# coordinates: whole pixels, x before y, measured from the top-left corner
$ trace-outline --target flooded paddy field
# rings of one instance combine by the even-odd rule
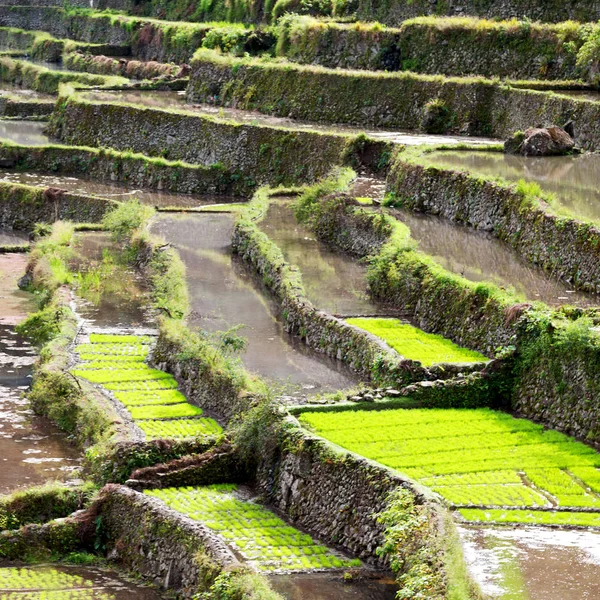
[[[546,600],[550,598],[569,600],[591,600],[600,597],[600,582],[597,577],[600,566],[600,533],[588,531],[564,531],[535,528],[492,528],[460,527],[459,531],[465,551],[465,558],[475,578],[484,592],[494,599],[529,600]]]
[[[99,181],[80,177],[28,171],[17,171],[0,169],[0,181],[22,184],[39,187],[57,187],[71,192],[123,201],[134,198],[147,205],[158,208],[178,208],[187,209],[213,205],[240,202],[240,197],[207,194],[199,195],[172,193],[163,191],[133,188],[121,183]]]
[[[600,156],[596,154],[587,154],[571,156],[526,157],[504,154],[500,152],[477,151],[473,152],[467,150],[459,152],[437,151],[426,155],[427,162],[442,167],[462,170],[489,177],[501,177],[514,183],[522,179],[537,183],[543,191],[554,194],[555,199],[551,203],[551,207],[568,212],[577,218],[600,222],[600,191],[597,184],[600,173]]]
[[[73,480],[80,461],[80,455],[67,441],[65,436],[48,420],[34,415],[24,394],[30,386],[33,366],[37,357],[35,349],[15,331],[15,326],[35,307],[32,294],[17,289],[17,281],[24,274],[27,261],[26,254],[0,254],[0,466],[0,494],[5,494],[15,490],[55,480]],[[11,232],[2,231],[0,238],[14,239]]]
[[[233,218],[229,215],[159,215],[152,226],[152,232],[162,237],[178,250],[187,268],[187,282],[191,298],[192,314],[189,319],[191,324],[211,332],[224,331],[238,325],[244,326],[237,333],[247,339],[247,346],[241,357],[246,368],[263,376],[287,389],[286,394],[302,396],[349,387],[357,381],[341,363],[316,354],[307,348],[303,342],[286,333],[277,317],[276,311],[268,297],[261,291],[259,282],[231,254],[231,238],[233,230]]]
[[[18,144],[34,146],[40,146],[49,144],[53,141],[49,136],[44,133],[47,126],[45,122],[18,120],[0,120],[0,140],[10,141]]]
[[[260,223],[260,227],[280,248],[286,261],[299,268],[308,298],[318,308],[336,315],[367,315],[390,314],[389,310],[377,305],[368,298],[366,290],[366,265],[341,253],[332,251],[317,240],[308,228],[297,222],[292,207],[288,201],[281,199],[272,202],[265,217]]]
[[[391,214],[407,225],[410,229],[412,237],[418,241],[418,249],[430,255],[443,267],[471,281],[478,282],[490,281],[504,289],[513,290],[518,295],[529,301],[540,301],[552,306],[567,304],[583,307],[600,305],[600,299],[597,295],[578,292],[559,280],[553,278],[537,268],[527,264],[514,250],[491,234],[466,227],[432,215],[421,215],[405,210],[390,209]]]

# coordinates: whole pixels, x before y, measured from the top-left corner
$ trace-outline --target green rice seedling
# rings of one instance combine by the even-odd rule
[[[150,336],[122,335],[92,333],[90,336],[90,341],[92,344],[103,343],[107,344],[122,343],[134,345],[139,344],[151,344],[154,339]]]
[[[549,525],[579,526],[588,527],[600,527],[600,513],[534,511],[518,510],[478,509],[459,509],[459,513],[469,522],[481,522]]]
[[[137,368],[131,369],[98,369],[86,370],[84,367],[71,370],[73,374],[94,383],[108,383],[134,381],[159,380],[173,378],[170,374],[151,368],[146,365],[142,365]]]
[[[451,341],[439,335],[429,334],[419,329],[404,323],[397,319],[385,318],[349,318],[346,322],[373,334],[382,339],[404,357],[421,362],[424,366],[428,366],[439,363],[464,363],[486,361],[489,360],[480,353],[458,346]]]
[[[156,405],[163,405],[183,403],[187,401],[185,396],[179,391],[172,389],[166,390],[140,391],[115,392],[114,397],[127,407]]]
[[[172,377],[171,377],[154,380],[130,381],[122,381],[111,383],[104,383],[103,387],[111,391],[152,391],[159,390],[176,389],[178,386],[177,381]]]
[[[102,343],[96,343],[94,344],[83,344],[76,346],[75,351],[79,354],[107,354],[115,356],[146,356],[149,351],[148,345],[142,344],[134,344],[114,343],[110,344]]]
[[[111,360],[91,360],[77,367],[77,371],[103,370],[132,369],[147,369],[147,365],[143,361],[132,359],[128,359],[126,360],[121,360],[117,361]]]
[[[150,439],[172,438],[177,439],[195,437],[203,435],[217,435],[222,433],[222,429],[213,419],[207,418],[197,418],[195,419],[181,419],[170,421],[138,421],[137,424]]]
[[[130,407],[129,410],[133,419],[137,420],[175,418],[199,416],[203,413],[202,409],[187,403],[181,403],[177,404],[144,406],[138,407]]]
[[[261,570],[305,570],[313,568],[324,568],[323,561],[331,568],[345,568],[352,564],[361,564],[340,558],[332,554],[326,547],[314,542],[311,537],[291,527],[262,506],[236,498],[233,493],[236,488],[231,486],[226,487],[220,486],[211,486],[196,488],[168,488],[164,490],[151,490],[144,493],[160,498],[170,506],[181,510],[181,498],[186,498],[189,507],[195,507],[203,500],[203,511],[190,513],[183,510],[184,514],[191,514],[238,549],[246,559],[257,563]]]
[[[600,455],[594,450],[557,431],[544,431],[543,426],[487,409],[465,410],[437,409],[396,409],[385,411],[360,411],[337,413],[304,413],[299,418],[305,426],[339,445],[411,476],[438,492],[455,505],[532,507],[550,505],[550,497],[562,507],[599,507],[596,492],[586,491],[586,487],[600,486]],[[535,488],[528,484],[519,474],[524,472]]]

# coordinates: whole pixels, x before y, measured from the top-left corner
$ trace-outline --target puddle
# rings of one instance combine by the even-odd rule
[[[0,140],[6,140],[23,145],[38,146],[50,144],[52,142],[51,138],[44,133],[47,123],[43,122],[19,120],[0,120]]]
[[[68,598],[108,600],[129,600],[134,597],[138,600],[158,600],[163,597],[154,589],[130,582],[118,574],[112,571],[95,567],[72,567],[59,565],[45,566],[0,567],[0,597],[41,599],[48,598]]]
[[[146,307],[148,302],[147,293],[142,283],[140,275],[131,268],[119,264],[111,258],[115,248],[107,233],[93,233],[77,234],[75,250],[77,255],[71,260],[71,268],[83,276],[76,285],[77,296],[76,301],[78,315],[95,327],[142,327],[152,324],[150,312]]]
[[[364,133],[375,139],[388,141],[410,145],[425,144],[463,144],[467,139],[470,144],[483,144],[498,143],[490,138],[468,138],[456,136],[417,134],[411,132],[396,130],[368,129],[344,125],[326,125],[294,119],[270,116],[257,112],[221,107],[205,104],[186,104],[185,93],[170,91],[119,91],[115,92],[83,92],[83,97],[97,101],[115,101],[136,104],[158,108],[178,109],[225,119],[229,119],[248,124],[343,134],[353,134]]]
[[[389,314],[385,309],[371,302],[366,294],[366,266],[344,254],[331,251],[323,244],[317,241],[308,228],[298,224],[290,204],[281,201],[272,203],[260,227],[281,249],[286,260],[300,269],[304,285],[308,299],[318,308],[337,315],[366,315]]]
[[[35,350],[15,332],[14,325],[23,319],[29,311],[35,310],[32,295],[17,289],[17,280],[25,271],[27,256],[22,254],[1,254],[0,259],[0,298],[2,302],[0,310],[0,494],[5,494],[20,488],[42,484],[49,480],[67,480],[73,476],[73,471],[79,466],[79,455],[67,442],[65,438],[48,420],[33,415],[26,399],[20,396],[30,386],[33,363],[37,360]]]
[[[30,100],[35,99],[46,100],[54,102],[56,101],[56,96],[51,96],[53,95],[38,92],[28,89],[20,87],[10,83],[4,82],[0,82],[0,92],[8,92],[11,96],[15,95],[23,97],[23,99],[28,99]]]
[[[344,582],[342,574],[320,573],[306,574],[276,575],[269,576],[269,580],[273,588],[289,600],[394,600],[398,589],[394,581],[386,578],[363,579],[352,582]]]
[[[461,168],[480,175],[501,177],[511,181],[522,179],[538,183],[543,190],[556,194],[556,207],[566,209],[577,217],[590,220],[600,221],[600,189],[597,184],[600,179],[600,155],[588,154],[577,156],[539,157],[526,157],[507,155],[499,152],[437,151],[427,155],[428,162],[455,169]]]
[[[0,229],[0,245],[20,245],[29,243],[29,238],[28,234],[21,231],[16,231],[10,230]],[[8,262],[13,259],[7,259],[7,263]],[[19,265],[20,268],[20,262]]]
[[[503,600],[546,600],[550,599],[571,600],[592,600],[600,598],[600,580],[598,576],[600,564],[600,534],[588,531],[563,531],[538,528],[526,528],[518,529],[459,527],[467,563],[472,574],[484,592],[494,599]]]
[[[447,270],[460,275],[473,282],[490,281],[505,289],[513,289],[519,294],[531,301],[539,300],[553,306],[568,304],[579,306],[598,306],[600,300],[596,295],[575,292],[561,282],[545,276],[542,271],[525,263],[510,247],[490,234],[453,223],[440,217],[428,215],[419,215],[406,211],[390,209],[390,212],[410,228],[412,237],[419,242],[419,249],[430,255]]]
[[[170,207],[193,208],[222,203],[239,202],[240,197],[207,194],[203,195],[179,194],[152,190],[131,188],[119,183],[109,182],[100,182],[79,177],[42,173],[29,171],[25,172],[0,170],[0,181],[4,181],[42,187],[58,187],[70,192],[103,197],[123,201],[136,197],[140,202],[155,207]]]
[[[291,387],[285,390],[297,398],[316,393],[338,390],[352,386],[356,381],[341,363],[313,353],[298,339],[287,334],[276,316],[276,309],[261,291],[259,285],[246,268],[231,256],[231,236],[233,228],[233,217],[222,214],[199,215],[162,215],[157,217],[152,227],[153,233],[160,235],[177,248],[187,268],[187,278],[193,313],[187,321],[210,332],[222,331],[241,323],[246,326],[237,333],[248,340],[247,347],[240,357],[248,370]]]

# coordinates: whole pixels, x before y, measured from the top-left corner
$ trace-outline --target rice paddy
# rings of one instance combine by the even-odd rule
[[[221,484],[202,487],[169,488],[157,490],[146,490],[146,494],[160,499],[175,510],[201,522],[216,533],[247,560],[262,571],[297,571],[346,568],[360,566],[360,560],[349,560],[333,552],[323,545],[315,541],[308,535],[290,526],[266,508],[253,502],[240,499],[236,494],[237,486],[230,484]]]
[[[151,368],[144,362],[149,352],[151,337],[145,336],[90,334],[90,343],[78,345],[76,350],[82,362],[72,370],[73,374],[92,383],[101,385],[126,407],[134,421],[149,439],[172,438],[180,439],[221,433],[221,428],[212,418],[203,417],[202,409],[188,403],[184,395],[177,390],[177,382],[171,375],[160,370]]]
[[[100,589],[94,589],[94,583],[90,580],[78,575],[72,574],[49,568],[0,568],[0,600],[15,600],[19,599],[34,600],[114,600],[115,596]]]
[[[369,332],[383,340],[405,358],[421,362],[425,366],[442,363],[470,363],[489,360],[480,353],[458,346],[451,341],[439,335],[430,334],[394,318],[348,318],[348,323]]]
[[[467,410],[443,409],[400,409],[380,412],[360,411],[338,413],[304,413],[299,417],[302,424],[322,436],[343,447],[402,472],[438,493],[459,510],[464,518],[471,521],[558,524],[600,526],[600,455],[593,449],[563,434],[522,419],[487,409]]]

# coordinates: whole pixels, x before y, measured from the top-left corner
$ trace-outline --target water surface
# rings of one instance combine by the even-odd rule
[[[223,331],[239,324],[245,325],[237,334],[248,339],[247,348],[240,358],[248,369],[278,383],[288,385],[286,392],[300,398],[313,393],[338,390],[351,386],[355,381],[341,363],[310,351],[303,342],[285,332],[277,317],[276,307],[262,292],[259,284],[243,264],[231,255],[231,237],[233,229],[233,217],[225,214],[205,214],[201,215],[161,215],[156,218],[151,231],[163,237],[177,248],[187,268],[187,281],[191,297],[192,313],[189,319],[190,323],[211,332]]]
[[[45,145],[52,143],[51,138],[44,133],[47,123],[35,121],[17,120],[0,120],[0,140],[6,141],[7,140],[22,145],[38,146]]]
[[[81,177],[26,171],[0,170],[0,181],[29,185],[39,187],[58,187],[69,192],[102,197],[122,201],[134,198],[147,205],[160,208],[170,207],[195,208],[213,204],[239,202],[240,198],[236,197],[212,194],[198,195],[174,193],[130,187],[118,182],[102,182]]]
[[[444,167],[467,170],[476,174],[503,178],[513,182],[523,179],[536,182],[545,191],[556,194],[556,208],[566,210],[578,218],[600,222],[600,154],[587,154],[575,156],[529,157],[506,155],[500,152],[480,151],[437,151],[426,155],[427,161]]]
[[[76,235],[75,254],[70,264],[72,270],[81,274],[83,278],[75,281],[77,313],[90,325],[103,328],[120,327],[142,327],[152,324],[153,320],[148,308],[149,298],[140,274],[130,267],[119,262],[119,252],[107,233],[89,232]],[[98,278],[86,277],[95,273],[99,274]]]
[[[308,573],[306,574],[273,575],[268,578],[273,588],[288,600],[394,600],[398,589],[392,578],[376,577],[372,579],[362,579],[352,582],[344,582],[341,573]]]
[[[318,241],[309,229],[297,222],[290,202],[273,201],[265,217],[259,226],[280,248],[287,262],[299,268],[308,299],[318,308],[336,315],[366,315],[389,314],[384,308],[369,300],[366,290],[366,266],[340,252],[334,252]]]
[[[494,528],[460,527],[459,531],[465,552],[465,559],[474,578],[485,593],[495,600],[595,600],[600,597],[600,533],[588,531],[570,531],[540,528]]]
[[[600,299],[597,295],[584,293],[575,291],[566,284],[545,274],[542,270],[529,265],[509,246],[489,233],[469,228],[432,215],[419,215],[408,211],[391,209],[390,212],[409,227],[413,238],[418,241],[418,249],[430,255],[446,269],[475,282],[489,281],[505,289],[512,290],[530,301],[542,301],[551,306],[570,304],[583,307],[600,305]]]
[[[79,465],[79,456],[76,450],[68,444],[65,437],[47,419],[33,415],[26,398],[21,396],[30,386],[33,365],[37,357],[34,349],[15,332],[14,326],[35,308],[32,295],[17,289],[17,280],[24,274],[28,256],[21,254],[0,254],[0,357],[0,494],[5,494],[20,488],[41,484],[51,480],[67,480],[73,477],[73,472]]]

